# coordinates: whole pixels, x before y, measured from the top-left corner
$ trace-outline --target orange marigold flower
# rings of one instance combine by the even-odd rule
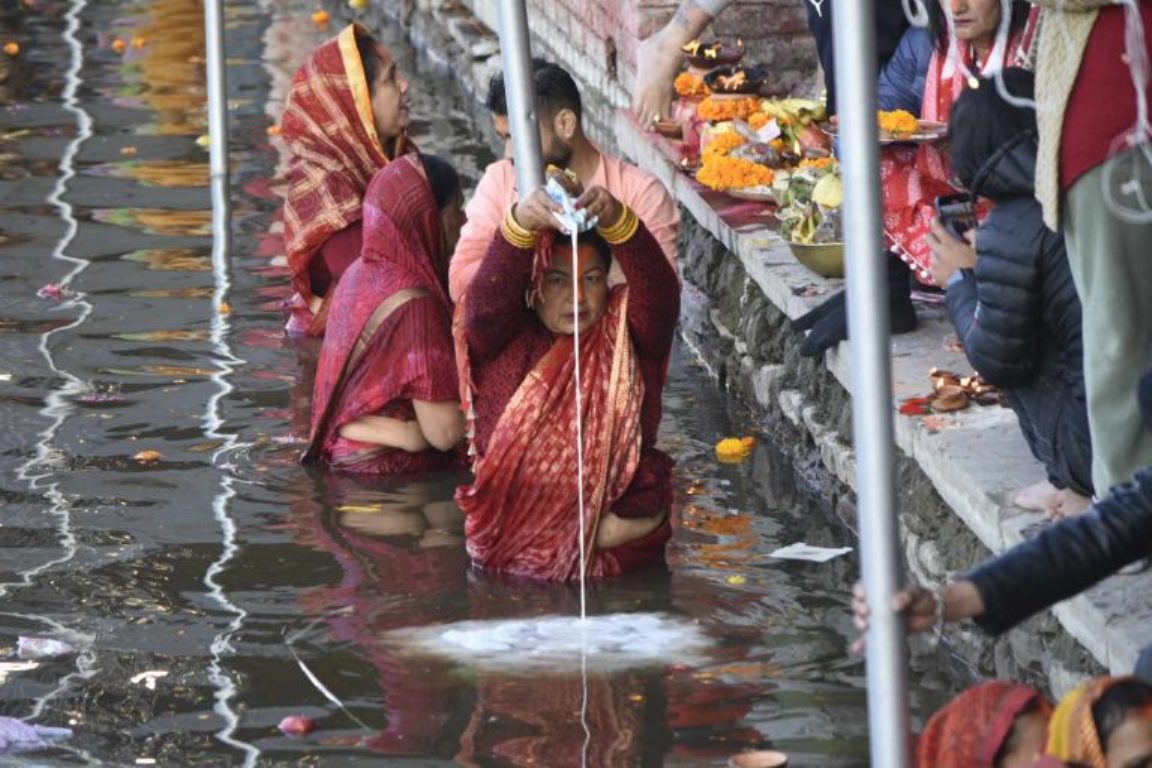
[[[730,120],[734,118],[745,118],[759,111],[759,100],[754,98],[730,99],[718,99],[709,96],[697,105],[697,115],[702,119],[715,122]]]
[[[767,167],[745,159],[714,154],[705,157],[702,165],[697,174],[697,180],[709,188],[720,190],[752,187],[772,184],[774,176],[772,170]]]
[[[112,50],[118,54],[123,54],[127,47],[127,43],[123,40],[119,38],[115,38],[111,44]]]
[[[747,121],[750,127],[756,130],[763,128],[771,119],[766,113],[758,111],[748,116]]]
[[[878,116],[878,123],[880,130],[885,131],[890,134],[911,134],[917,132],[919,125],[917,118],[906,110],[896,110],[892,111],[879,111]]]
[[[825,157],[813,158],[806,158],[802,159],[799,165],[800,168],[809,168],[822,170],[832,167],[836,160],[830,156]]]
[[[716,456],[721,462],[728,463],[739,462],[749,457],[755,448],[755,438],[751,437],[743,438],[726,438],[718,442],[715,447]]]
[[[708,142],[705,149],[705,156],[718,155],[727,155],[734,149],[747,143],[743,137],[733,131],[726,132],[715,134]]]
[[[330,16],[326,10],[318,10],[311,14],[311,19],[314,24],[319,27],[325,27],[329,24]]]
[[[9,56],[14,57],[18,55],[20,51],[20,44],[15,41],[4,44],[3,49],[4,53]]]
[[[711,93],[710,89],[704,84],[703,79],[688,72],[682,72],[676,78],[674,82],[674,88],[678,95],[687,97],[700,96],[706,96]]]
[[[266,128],[266,132],[268,136],[279,136],[282,131],[281,126],[277,124],[273,124]]]
[[[142,36],[134,36],[131,40],[131,46],[135,49],[140,49],[144,48],[147,44],[147,39]]]

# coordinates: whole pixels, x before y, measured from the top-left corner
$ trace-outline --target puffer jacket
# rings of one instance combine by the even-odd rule
[[[884,111],[905,110],[915,115],[920,115],[928,68],[935,47],[928,29],[912,27],[905,31],[895,51],[879,75],[877,83],[877,96],[878,108]]]
[[[1108,498],[1098,502],[1083,515],[1063,521],[1043,531],[1039,535],[978,567],[964,577],[973,583],[984,602],[985,612],[975,621],[988,634],[1001,634],[1044,608],[1080,593],[1130,564],[1152,556],[1152,467],[1137,472],[1132,483],[1115,487]]]
[[[1040,205],[1033,196],[1037,143],[1035,131],[1024,132],[996,151],[980,167],[972,185],[972,194],[991,199],[996,204],[977,232],[976,248],[978,257],[975,269],[947,289],[947,308],[971,364],[988,382],[1006,389],[1025,386],[1041,377],[1058,381],[1073,397],[1084,398],[1080,302],[1070,273],[1063,235],[1045,228]]]

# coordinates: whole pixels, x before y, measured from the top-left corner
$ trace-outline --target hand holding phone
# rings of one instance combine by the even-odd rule
[[[976,222],[971,195],[967,193],[957,193],[937,197],[935,201],[935,208],[938,220],[947,231],[958,239],[963,240],[966,232],[976,226]]]

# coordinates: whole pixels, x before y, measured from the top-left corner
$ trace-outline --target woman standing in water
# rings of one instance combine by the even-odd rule
[[[291,153],[287,174],[288,186],[284,208],[284,224],[287,253],[295,293],[289,303],[287,331],[291,335],[323,336],[328,296],[345,269],[360,255],[362,240],[362,202],[366,188],[377,171],[402,154],[415,150],[404,135],[409,123],[408,82],[399,72],[391,55],[362,27],[353,23],[318,48],[294,76],[282,123],[282,136]]]
[[[352,263],[330,293],[327,325],[313,395],[311,438],[304,461],[319,461],[349,472],[383,474],[422,472],[461,464],[462,454],[454,449],[464,435],[451,333],[452,310],[447,293],[447,263],[463,222],[463,199],[457,172],[441,158],[412,154],[397,160],[379,172],[369,186],[364,201],[364,245],[361,257]]]

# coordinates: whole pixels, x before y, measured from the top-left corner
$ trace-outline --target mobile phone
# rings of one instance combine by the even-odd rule
[[[957,193],[940,196],[935,199],[935,208],[938,219],[944,228],[959,239],[963,240],[965,232],[975,227],[976,224],[971,195],[967,193]]]

